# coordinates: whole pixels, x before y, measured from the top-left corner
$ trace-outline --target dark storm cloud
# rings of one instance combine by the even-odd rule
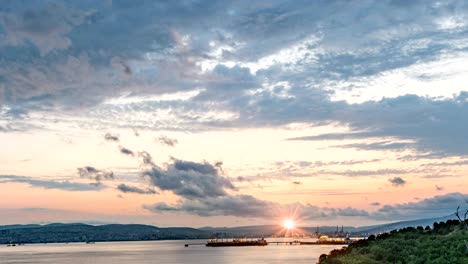
[[[157,194],[157,192],[155,190],[147,188],[148,189],[143,189],[138,187],[124,184],[119,184],[117,187],[118,190],[124,193],[128,193],[147,194]]]
[[[156,141],[163,145],[169,146],[171,147],[175,146],[178,142],[178,140],[174,138],[170,138],[164,135],[161,136],[157,138],[156,137]]]
[[[389,183],[390,181],[394,187],[398,187],[403,186],[407,183],[407,181],[400,177],[396,177],[388,179]]]
[[[143,172],[143,175],[149,178],[150,182],[161,190],[170,191],[174,192],[176,194],[189,199],[196,198],[205,198],[223,196],[228,195],[225,189],[232,190],[236,190],[236,188],[229,179],[220,174],[221,172],[220,167],[214,165],[207,162],[200,163],[174,159],[164,168],[160,168],[151,162],[145,164],[151,164],[151,168]]]
[[[77,168],[79,176],[82,178],[85,178],[90,179],[95,181],[98,186],[103,180],[113,180],[115,179],[114,174],[112,171],[99,170],[91,166],[87,166],[83,167]]]
[[[120,136],[116,135],[110,133],[107,133],[104,135],[104,139],[108,141],[112,141],[117,142],[119,141],[119,137]]]
[[[56,180],[52,180],[38,179],[30,177],[23,176],[9,175],[0,175],[0,183],[6,183],[10,182],[23,183],[27,184],[33,187],[37,187],[47,189],[56,189],[70,191],[94,191],[102,189],[102,186],[92,186],[88,184],[73,182],[65,180],[64,181]]]

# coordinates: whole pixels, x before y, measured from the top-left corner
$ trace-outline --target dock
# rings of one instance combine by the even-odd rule
[[[348,245],[353,242],[350,240],[328,240],[306,241],[295,240],[293,241],[271,241],[261,240],[264,241],[260,243],[255,241],[248,241],[242,242],[238,240],[231,241],[210,241],[206,243],[193,243],[185,244],[185,247],[194,246],[199,246],[204,245],[208,247],[212,247],[245,246],[263,246],[276,244],[277,245]]]

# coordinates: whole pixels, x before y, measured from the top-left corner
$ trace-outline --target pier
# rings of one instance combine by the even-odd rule
[[[199,246],[203,245],[211,247],[215,247],[236,246],[263,246],[276,244],[277,245],[349,245],[353,240],[329,240],[305,241],[295,240],[293,241],[266,241],[260,244],[256,243],[251,243],[229,242],[219,242],[197,243],[193,243],[185,244],[185,247],[194,246]]]

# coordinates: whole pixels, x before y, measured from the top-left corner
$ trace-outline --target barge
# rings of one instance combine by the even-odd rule
[[[207,247],[230,247],[235,246],[233,247],[242,246],[264,246],[268,245],[268,242],[263,238],[259,239],[253,240],[245,240],[235,239],[231,241],[219,241],[221,240],[213,239],[209,240],[206,244]]]

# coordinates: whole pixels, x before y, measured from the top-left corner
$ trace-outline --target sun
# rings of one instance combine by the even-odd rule
[[[293,219],[285,219],[283,222],[283,227],[289,230],[289,229],[293,229],[295,227],[295,223]]]

